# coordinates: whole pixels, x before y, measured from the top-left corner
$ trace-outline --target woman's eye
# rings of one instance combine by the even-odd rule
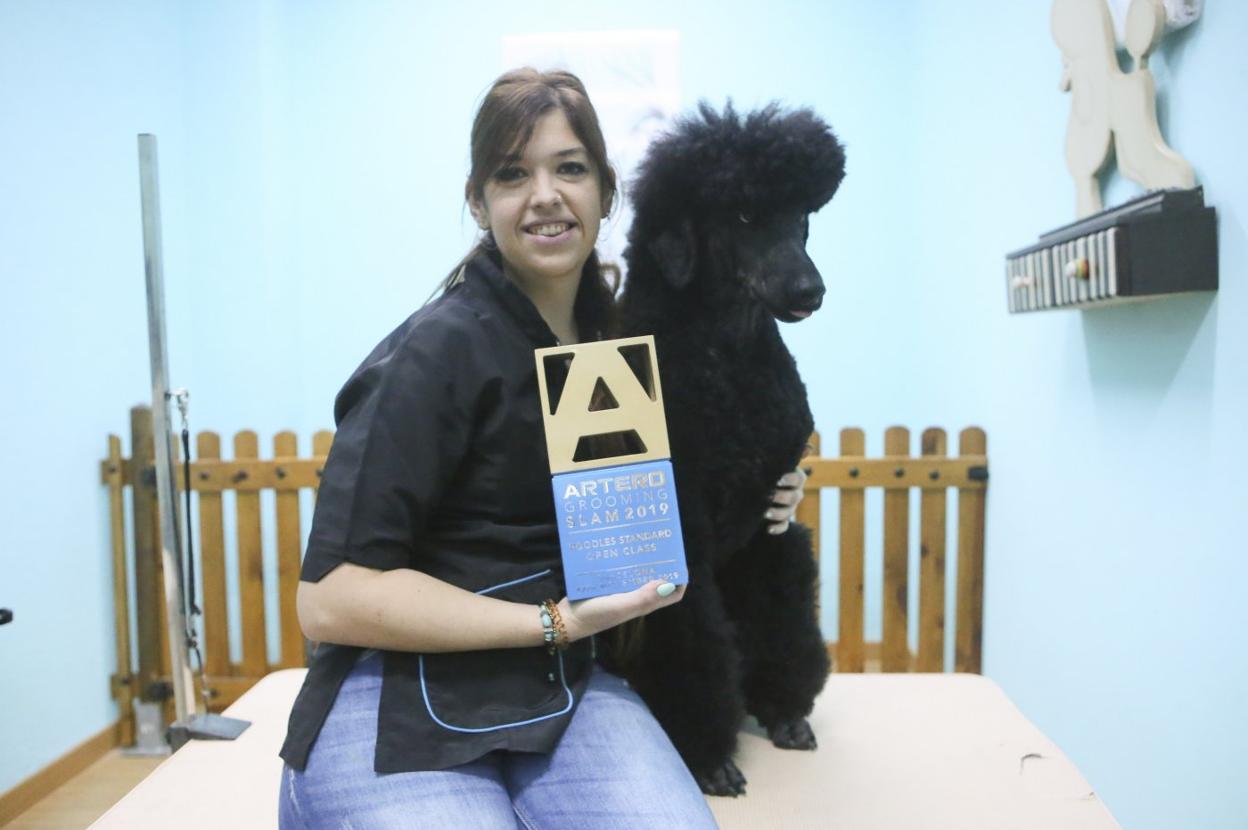
[[[588,172],[588,167],[583,163],[575,161],[569,161],[561,164],[558,169],[560,174],[566,175],[577,176],[583,175]]]
[[[494,173],[493,178],[500,182],[513,182],[518,180],[526,174],[522,168],[515,166],[502,167]]]

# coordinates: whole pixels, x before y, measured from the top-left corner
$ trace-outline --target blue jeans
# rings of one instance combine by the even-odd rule
[[[495,751],[471,763],[445,770],[382,774],[373,771],[378,706],[382,680],[382,654],[367,651],[345,679],[302,772],[283,765],[279,803],[280,830],[378,830],[426,828],[441,830],[529,830],[643,828],[698,830],[717,827],[702,794],[662,728],[633,690],[621,679],[595,666],[586,692],[556,750],[551,755]]]

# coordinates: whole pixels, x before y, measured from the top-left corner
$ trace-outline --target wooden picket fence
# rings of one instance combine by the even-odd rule
[[[256,432],[245,430],[234,435],[232,461],[221,458],[221,437],[210,431],[197,433],[190,484],[198,499],[198,526],[195,530],[196,578],[202,585],[202,638],[200,644],[209,711],[220,712],[272,670],[306,666],[306,643],[298,623],[295,600],[302,558],[303,528],[310,517],[300,514],[300,491],[316,490],[334,433],[320,430],[312,438],[312,457],[298,457],[296,434],[285,430],[274,437],[272,458],[261,459]],[[151,413],[147,406],[131,409],[131,458],[122,457],[120,437],[108,436],[109,455],[101,464],[102,480],[109,487],[112,536],[117,666],[109,684],[122,712],[122,745],[134,744],[133,699],[165,702],[167,723],[174,717],[158,520]],[[260,493],[274,490],[280,648],[276,662],[268,659]],[[223,495],[227,490],[235,493],[238,612],[241,624],[241,661],[232,662],[230,655]],[[138,660],[131,660],[126,558],[133,559]],[[127,558],[125,494],[131,494],[132,550]],[[203,704],[199,671],[195,672],[195,700]],[[183,486],[180,456],[176,480],[181,508]]]
[[[810,474],[797,518],[814,530],[816,556],[821,545],[819,529],[822,490],[839,489],[838,610],[838,640],[827,644],[834,671],[935,672],[945,671],[946,615],[946,524],[948,489],[957,489],[957,577],[954,618],[954,671],[979,673],[982,669],[984,538],[988,468],[985,431],[977,427],[966,428],[959,434],[959,456],[948,457],[946,432],[938,427],[923,430],[920,456],[910,456],[910,430],[893,426],[885,432],[885,455],[866,458],[864,431],[852,427],[841,430],[839,457],[821,457],[818,433],[811,439],[816,455],[802,462]],[[876,486],[884,492],[882,607],[882,641],[864,641],[865,539],[865,490]],[[911,488],[920,490],[918,640],[916,653],[908,645],[910,549],[909,536]]]
[[[884,457],[867,458],[862,430],[843,429],[839,458],[819,456],[819,434],[812,437],[815,454],[802,463],[810,473],[797,518],[813,529],[818,554],[821,492],[828,487],[840,490],[839,637],[827,646],[836,671],[944,671],[946,498],[949,487],[958,490],[958,521],[955,671],[980,672],[981,661],[985,492],[987,481],[986,439],[982,430],[970,427],[960,434],[959,457],[946,457],[945,431],[934,428],[923,431],[920,457],[909,456],[909,430],[897,426],[886,431]],[[298,625],[295,602],[307,516],[300,512],[300,491],[316,489],[334,435],[327,430],[314,433],[311,457],[298,457],[296,436],[287,430],[274,436],[272,457],[261,460],[256,432],[245,430],[234,435],[232,460],[222,459],[220,437],[211,431],[197,434],[190,484],[198,499],[196,579],[202,583],[203,630],[200,645],[211,712],[220,712],[271,670],[305,666],[307,644]],[[168,722],[173,712],[155,486],[151,412],[146,406],[131,410],[131,458],[123,458],[120,437],[111,434],[100,474],[110,496],[118,670],[109,682],[122,714],[122,745],[134,744],[133,700],[164,701]],[[868,486],[884,489],[883,642],[864,642],[864,496]],[[275,493],[275,527],[280,646],[275,662],[267,655],[261,491]],[[223,493],[235,493],[238,607],[241,624],[241,660],[230,658]],[[917,654],[907,644],[909,549],[909,500],[912,487],[921,490],[919,639]],[[127,560],[134,561],[137,662],[130,653]],[[130,494],[133,545],[126,550],[126,494]],[[199,673],[195,673],[196,701],[202,701]],[[181,504],[181,462],[177,482]]]

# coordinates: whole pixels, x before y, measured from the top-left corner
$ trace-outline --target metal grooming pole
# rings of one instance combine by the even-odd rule
[[[152,382],[152,404],[155,465],[168,636],[171,653],[171,669],[175,700],[176,721],[168,727],[167,739],[174,752],[190,738],[233,740],[251,724],[247,721],[198,711],[190,666],[184,605],[184,579],[182,569],[181,523],[175,489],[173,437],[169,415],[168,365],[163,286],[163,269],[156,137],[149,134],[139,134],[138,139],[150,362]]]

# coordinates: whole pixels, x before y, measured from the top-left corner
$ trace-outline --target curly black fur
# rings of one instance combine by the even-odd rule
[[[629,193],[635,210],[628,240],[647,239],[682,217],[735,220],[739,212],[766,214],[796,209],[807,214],[817,211],[833,197],[844,175],[844,151],[825,123],[809,110],[784,111],[775,103],[741,118],[729,103],[723,114],[716,113],[705,101],[699,107],[699,115],[684,118],[652,146]]]
[[[813,749],[815,740],[804,720],[826,678],[828,663],[816,617],[817,575],[808,529],[795,524],[784,535],[767,534],[763,515],[778,479],[797,465],[813,426],[803,383],[779,334],[776,320],[796,320],[819,306],[824,291],[821,277],[805,253],[808,215],[830,200],[844,176],[844,149],[826,125],[810,111],[783,112],[776,104],[740,118],[729,105],[721,115],[703,103],[699,114],[685,119],[651,146],[632,191],[636,211],[625,256],[629,271],[620,306],[623,334],[655,334],[690,576],[684,601],[647,617],[639,660],[626,670],[705,791],[730,795],[743,793],[745,780],[730,759],[744,714],[754,714],[779,746]]]

